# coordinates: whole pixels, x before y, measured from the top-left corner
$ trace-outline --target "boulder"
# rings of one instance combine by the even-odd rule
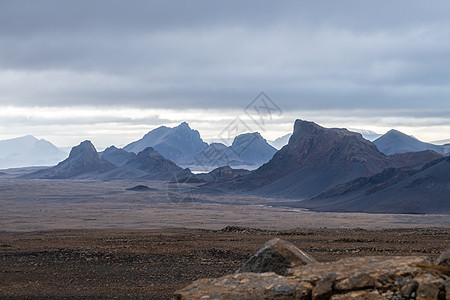
[[[435,262],[435,264],[441,266],[450,268],[450,249],[447,249],[447,250],[443,252]]]
[[[175,293],[175,299],[306,299],[317,300],[364,299],[368,300],[387,299],[450,299],[450,280],[446,271],[447,267],[434,264],[429,258],[420,256],[394,257],[377,256],[345,258],[334,262],[316,262],[308,255],[289,243],[278,239],[274,239],[265,244],[263,248],[242,267],[239,273],[222,277],[217,279],[202,279]],[[252,272],[241,272],[245,268],[252,270]],[[289,269],[289,265],[297,265]]]
[[[286,270],[293,267],[304,265],[317,262],[316,260],[309,255],[292,244],[278,238],[276,238],[269,241],[253,256],[236,272],[241,273],[251,272],[255,273],[274,272],[280,275],[284,275]]]
[[[180,300],[191,299],[228,299],[232,300],[237,299],[257,300],[262,299],[311,299],[311,291],[312,287],[309,283],[304,283],[278,275],[274,273],[265,273],[261,274],[251,273],[243,273],[225,276],[217,279],[202,279],[197,281],[183,289],[175,292],[174,299]]]

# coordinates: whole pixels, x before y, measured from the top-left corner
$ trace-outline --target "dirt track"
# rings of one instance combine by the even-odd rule
[[[266,241],[274,237],[280,237],[291,241],[297,246],[307,251],[321,261],[328,261],[348,256],[363,255],[426,255],[434,258],[444,249],[450,247],[450,229],[415,229],[372,231],[357,229],[334,230],[326,229],[311,229],[283,231],[240,230],[232,227],[231,230],[215,231],[184,229],[156,230],[75,230],[22,233],[0,232],[0,298],[17,297],[91,297],[98,298],[107,297],[161,299],[169,299],[174,291],[199,278],[216,277],[234,272],[247,259]]]

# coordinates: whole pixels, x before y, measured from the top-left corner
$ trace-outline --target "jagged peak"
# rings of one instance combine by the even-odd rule
[[[187,129],[191,130],[191,129],[188,123],[184,121],[177,126],[176,127],[176,128]]]
[[[69,155],[69,158],[85,153],[93,153],[98,154],[97,151],[91,141],[87,140],[86,140],[82,142],[77,146],[73,147]]]
[[[137,154],[138,157],[151,156],[162,156],[152,147],[148,147],[146,148]]]
[[[295,121],[294,128],[294,134],[300,134],[313,133],[317,131],[318,130],[322,130],[326,129],[317,124],[313,122],[298,119]]]
[[[114,145],[112,145],[108,147],[104,150],[104,152],[116,150],[121,150]]]

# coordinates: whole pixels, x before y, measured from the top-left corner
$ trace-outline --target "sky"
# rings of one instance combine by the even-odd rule
[[[426,141],[450,139],[450,2],[444,0],[354,1],[282,1],[254,0],[240,1],[192,0],[188,1],[44,0],[1,0],[0,5],[0,139],[29,135],[47,139],[59,146],[73,146],[88,138],[100,149],[110,145],[123,146],[161,125],[173,126],[186,121],[208,141],[217,140],[238,119],[248,131],[257,131],[270,140],[291,132],[295,119],[314,121],[324,126],[364,129],[382,133],[394,128]],[[278,109],[267,111],[262,127],[248,111],[262,91]]]

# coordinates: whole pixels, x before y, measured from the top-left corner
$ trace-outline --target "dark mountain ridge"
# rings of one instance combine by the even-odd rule
[[[93,144],[89,141],[83,141],[80,145],[73,147],[69,155],[69,157],[54,167],[42,170],[23,176],[25,178],[54,179],[62,179],[77,178],[81,176],[89,174],[93,176],[97,174],[104,173],[115,168],[113,164],[102,159],[97,152]]]
[[[310,200],[298,202],[298,206],[319,211],[358,212],[387,213],[441,213],[446,214],[450,213],[450,156],[429,162],[420,168],[407,167],[401,168],[389,168],[373,176],[360,178],[334,187]]]
[[[331,128],[333,129],[324,128],[314,123],[301,120],[296,120],[293,134],[289,140],[289,143],[276,153],[271,160],[240,181],[229,184],[223,186],[224,190],[231,191],[245,191],[266,196],[299,199],[308,199],[336,185],[364,176],[374,175],[389,167],[401,167],[413,164],[423,164],[442,156],[434,152],[420,153],[410,153],[393,156],[387,156],[379,151],[375,145],[362,137],[359,133],[351,132],[345,129]]]

